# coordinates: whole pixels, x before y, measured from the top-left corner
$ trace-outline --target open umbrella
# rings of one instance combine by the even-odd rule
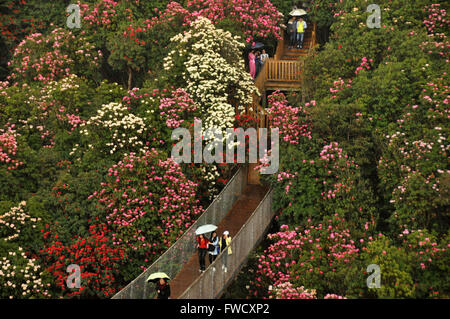
[[[251,49],[259,49],[264,47],[264,44],[260,42],[255,42],[251,47]]]
[[[216,225],[208,224],[207,225],[203,225],[197,228],[196,232],[195,230],[196,235],[204,234],[209,233],[215,231],[218,227]]]
[[[307,12],[305,10],[301,9],[295,9],[293,10],[288,14],[295,17],[304,16],[302,15],[307,15]]]
[[[166,273],[162,272],[158,272],[150,275],[147,279],[147,281],[155,283],[157,281],[161,278],[167,279],[170,280],[170,278]]]

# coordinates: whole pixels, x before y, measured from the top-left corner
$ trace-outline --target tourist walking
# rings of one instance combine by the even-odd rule
[[[160,278],[156,285],[157,285],[157,299],[169,299],[170,295],[170,286],[168,282],[163,278]]]
[[[198,253],[200,269],[199,271],[202,272],[204,272],[206,268],[205,263],[206,256],[208,247],[209,241],[203,234],[201,234],[197,237],[198,249]]]
[[[297,21],[295,17],[292,17],[288,22],[287,30],[289,38],[289,49],[293,48],[295,45],[296,39],[297,33],[296,35],[297,29]]]
[[[255,51],[253,50],[252,49],[248,56],[249,61],[250,75],[251,75],[253,80],[255,79],[256,68],[255,63]]]
[[[301,48],[303,47],[304,35],[305,29],[307,28],[307,24],[306,23],[303,19],[301,16],[297,22],[297,48]]]
[[[211,235],[210,239],[210,243],[208,247],[208,253],[209,263],[212,264],[217,257],[219,253],[220,246],[219,245],[219,237],[218,237],[216,232],[214,231]],[[215,269],[216,268],[212,269],[215,270]]]
[[[222,236],[220,240],[220,252],[222,252],[225,250],[226,250],[223,254],[222,261],[223,261],[222,265],[222,269],[226,274],[227,270],[227,266],[228,256],[232,254],[231,245],[230,247],[231,239],[231,238],[228,231],[224,231]]]

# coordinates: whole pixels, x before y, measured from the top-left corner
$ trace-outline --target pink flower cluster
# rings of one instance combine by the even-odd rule
[[[352,264],[359,255],[360,251],[357,245],[361,240],[354,241],[349,230],[344,227],[345,221],[336,214],[325,223],[316,226],[308,224],[303,230],[297,227],[293,230],[289,230],[289,226],[283,225],[278,233],[268,235],[269,239],[273,242],[258,259],[257,276],[256,281],[252,282],[254,289],[270,288],[266,291],[270,298],[276,297],[291,298],[303,298],[314,297],[314,290],[305,296],[303,286],[300,290],[294,286],[300,287],[299,283],[309,289],[315,287],[307,287],[311,277],[324,277],[327,272],[335,272],[338,267],[347,267]],[[250,293],[254,292],[251,288]]]
[[[344,178],[341,178],[342,173],[350,169],[357,169],[358,165],[352,160],[348,159],[347,155],[343,153],[343,149],[339,147],[338,142],[332,142],[331,144],[325,145],[320,154],[319,165],[324,168],[328,178],[323,181],[324,185],[329,184],[330,189],[326,192],[322,192],[323,199],[336,199],[340,192],[351,193],[353,181],[348,181]],[[327,179],[335,182],[329,183]]]
[[[102,190],[93,194],[88,198],[94,198],[105,206],[107,222],[114,231],[113,240],[115,245],[125,246],[127,250],[138,250],[148,254],[157,255],[176,241],[191,224],[193,219],[203,211],[196,198],[196,192],[197,184],[187,179],[183,173],[180,166],[170,159],[164,160],[156,150],[152,149],[142,156],[131,153],[125,156],[123,160],[109,169],[106,183],[101,183]]]
[[[87,22],[90,25],[102,26],[107,26],[112,22],[111,17],[117,15],[115,8],[119,3],[119,1],[107,0],[103,0],[97,2],[94,6],[94,8],[90,9],[89,4],[82,4],[78,0],[78,4],[80,7],[80,14],[83,20]]]
[[[10,170],[17,169],[21,165],[23,165],[23,162],[13,159],[13,158],[17,153],[18,146],[17,143],[17,139],[20,134],[16,132],[15,128],[15,124],[6,123],[5,128],[0,128],[0,163],[5,163],[8,165],[7,169]]]
[[[280,136],[285,142],[292,144],[299,144],[302,137],[310,139],[312,138],[310,129],[309,128],[310,124],[304,120],[301,120],[300,117],[307,117],[307,113],[304,108],[289,106],[284,94],[279,91],[277,91],[268,97],[269,103],[269,109],[268,109],[271,126],[279,128]],[[310,103],[315,106],[315,100]],[[308,102],[305,107],[310,105]]]
[[[251,43],[258,38],[266,38],[270,36],[280,39],[280,24],[282,17],[275,6],[268,0],[255,0],[251,1],[245,0],[191,0],[187,2],[187,9],[191,11],[193,17],[202,16],[208,18],[214,25],[225,19],[229,19],[242,26],[247,43]]]
[[[357,67],[355,71],[355,74],[358,75],[360,71],[365,70],[370,70],[371,68],[370,64],[367,62],[373,63],[373,59],[369,59],[368,61],[367,57],[363,57],[360,66]]]
[[[23,79],[31,81],[39,81],[43,83],[47,83],[51,81],[56,81],[62,78],[69,77],[74,71],[76,62],[82,63],[84,68],[88,66],[99,67],[100,58],[102,57],[101,51],[95,51],[93,46],[83,37],[77,37],[69,31],[60,28],[56,28],[48,35],[44,35],[40,33],[31,34],[18,45],[14,52],[12,61],[7,62],[13,68],[12,72],[8,79],[15,81]]]
[[[188,112],[194,112],[197,108],[194,102],[190,97],[188,93],[182,89],[177,89],[171,93],[172,97],[162,98],[161,97],[159,109],[161,110],[160,114],[165,121],[167,126],[173,128],[179,128],[184,121],[183,116]]]
[[[450,43],[447,39],[446,32],[449,28],[450,24],[450,20],[447,19],[447,14],[445,8],[442,8],[440,4],[432,4],[424,9],[428,12],[428,18],[425,20],[423,22],[426,27],[429,34],[430,40],[423,42],[420,46],[424,52],[444,57],[448,57],[449,51]],[[448,58],[447,58],[446,62],[448,63]]]
[[[350,79],[349,79],[347,84],[345,84],[345,82],[340,76],[338,80],[333,82],[333,88],[329,88],[330,92],[335,94],[339,92],[348,87],[351,87],[352,80]],[[337,95],[333,95],[332,98],[333,99],[337,98]]]

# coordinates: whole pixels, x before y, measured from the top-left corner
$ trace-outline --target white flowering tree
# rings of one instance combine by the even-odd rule
[[[86,123],[82,123],[80,132],[86,145],[88,150],[95,150],[108,155],[114,154],[120,151],[120,154],[132,152],[140,153],[145,152],[148,148],[145,144],[147,133],[147,126],[143,119],[131,113],[129,109],[121,103],[112,102],[104,105],[98,110],[96,115],[92,116]],[[76,145],[71,154],[75,154],[80,145]]]
[[[221,129],[224,140],[226,139],[225,128],[233,128],[235,120],[235,105],[242,109],[247,105],[252,103],[253,94],[259,94],[248,72],[246,72],[242,52],[245,45],[241,38],[221,29],[217,29],[207,18],[201,17],[191,23],[190,29],[173,37],[171,41],[173,48],[165,59],[164,67],[170,84],[183,88],[188,93],[200,110],[203,131],[210,129]],[[207,181],[210,197],[219,191],[216,182],[220,176],[217,164],[201,165],[203,179]],[[205,140],[213,138],[213,134],[210,130],[210,136],[204,135]]]
[[[27,209],[26,202],[22,201],[18,206],[12,207],[6,212],[0,214],[0,298],[29,298],[33,296],[43,298],[50,297],[47,288],[51,285],[43,281],[43,271],[38,259],[32,257],[30,252],[26,246],[39,236],[39,231],[41,219],[38,217],[33,217],[28,214]]]
[[[178,82],[190,95],[194,101],[201,109],[203,116],[203,129],[214,128],[230,128],[234,127],[235,112],[232,103],[236,103],[241,107],[252,103],[252,92],[257,94],[257,90],[252,81],[251,77],[245,70],[244,62],[241,50],[246,46],[238,36],[233,36],[230,32],[218,29],[207,18],[201,17],[192,23],[189,31],[179,34],[171,39],[174,48],[165,59],[164,66],[169,75],[169,81]]]

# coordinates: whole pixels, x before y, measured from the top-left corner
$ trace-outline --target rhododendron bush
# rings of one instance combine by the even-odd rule
[[[308,223],[306,227],[289,230],[289,226],[283,225],[278,233],[267,235],[272,244],[258,258],[258,268],[256,272],[257,277],[253,284],[254,288],[249,291],[257,296],[273,298],[280,294],[288,298],[307,299],[317,297],[321,298],[330,293],[341,295],[347,295],[353,288],[346,280],[349,276],[354,276],[353,281],[364,280],[362,275],[363,271],[358,259],[365,241],[374,239],[368,235],[372,233],[373,227],[366,231],[361,238],[356,238],[350,230],[345,228],[345,221],[336,214],[315,226]],[[306,290],[302,293],[293,291],[292,287],[302,287]],[[360,281],[359,286],[363,287],[365,285]],[[311,294],[306,292],[311,289]]]
[[[196,195],[197,184],[187,179],[183,173],[180,166],[156,150],[152,149],[141,155],[131,153],[125,156],[122,161],[111,167],[108,171],[107,181],[101,184],[101,189],[91,195],[104,207],[104,215],[109,226],[113,231],[112,237],[114,245],[124,250],[128,256],[128,263],[127,280],[131,280],[140,273],[141,268],[149,264],[180,237],[202,210]]]
[[[39,33],[32,34],[20,43],[16,49],[12,61],[9,63],[12,70],[10,77],[11,81],[39,82],[46,83],[50,81],[55,81],[73,74],[78,74],[98,78],[95,69],[99,67],[102,59],[102,52],[98,50],[90,43],[84,37],[76,36],[71,32],[60,28],[56,28],[51,33],[47,35]]]
[[[52,287],[57,295],[52,297],[69,297],[73,296],[96,297],[111,297],[117,290],[118,281],[116,277],[119,273],[119,265],[124,262],[124,251],[112,245],[110,232],[105,225],[97,224],[92,224],[89,228],[89,235],[83,237],[79,236],[75,236],[68,242],[64,242],[59,238],[58,231],[58,224],[48,225],[42,230],[45,243],[44,247],[39,253],[43,263],[48,271],[53,277]],[[74,264],[80,266],[80,272],[82,284],[80,288],[71,288],[67,287],[66,280],[70,274],[66,271],[67,266]]]
[[[234,124],[234,107],[232,99],[240,108],[252,103],[252,94],[257,93],[250,76],[244,69],[244,62],[239,51],[245,46],[229,33],[220,29],[216,29],[210,20],[201,17],[191,24],[191,29],[174,37],[170,40],[175,44],[173,49],[165,60],[165,68],[170,82],[177,81],[191,96],[202,112],[203,128],[231,128]]]
[[[11,298],[50,297],[49,288],[51,281],[47,281],[48,277],[43,273],[45,269],[33,253],[31,246],[39,235],[39,228],[41,225],[41,219],[30,215],[27,209],[27,203],[24,201],[15,206],[11,207],[8,211],[0,215],[0,298]]]
[[[280,24],[282,19],[282,15],[270,1],[266,0],[244,1],[246,0],[188,0],[187,7],[192,13],[193,17],[201,16],[209,19],[212,23],[217,24],[223,20],[228,19],[240,27],[247,43],[251,43],[259,39],[265,39],[269,37],[280,39]]]

